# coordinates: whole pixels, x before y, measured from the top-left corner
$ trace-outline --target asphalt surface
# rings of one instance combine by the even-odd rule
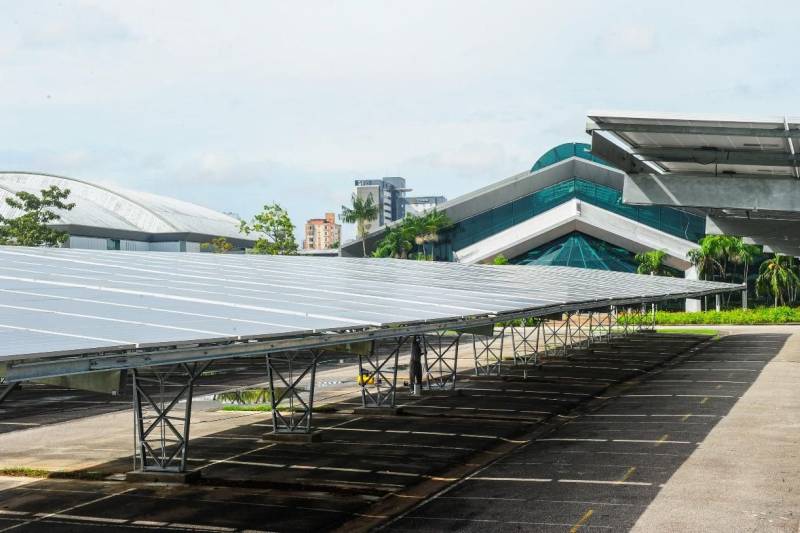
[[[393,531],[629,531],[662,487],[752,384],[765,364],[777,355],[789,335],[783,334],[741,334],[722,338],[678,364],[633,384],[619,395],[608,399],[596,409],[575,418],[551,433],[539,438],[426,501],[386,528]]]
[[[625,395],[606,399],[613,384],[629,382],[698,345],[704,337],[643,334],[563,360],[549,361],[522,379],[520,368],[503,368],[504,376],[462,378],[460,394],[432,393],[419,400],[403,397],[404,416],[359,416],[351,413],[354,401],[341,402],[337,414],[315,415],[315,426],[323,431],[321,443],[279,444],[262,440],[272,427],[268,416],[226,431],[191,439],[190,467],[204,472],[201,484],[182,486],[124,482],[114,475],[130,470],[130,456],[91,469],[112,476],[105,480],[46,479],[21,484],[19,478],[0,479],[0,531],[86,531],[90,530],[205,531],[267,530],[272,531],[346,530],[377,525],[390,518],[385,509],[423,500],[423,504],[388,526],[396,530],[551,530],[629,528],[662,484],[757,375],[757,368],[713,370],[725,362],[690,361],[637,385],[624,385]],[[429,501],[413,492],[426,483],[436,483],[441,490],[455,482],[456,486]],[[554,423],[562,424],[555,432],[528,443],[536,432]],[[466,479],[461,479],[480,466],[478,458],[502,459]]]

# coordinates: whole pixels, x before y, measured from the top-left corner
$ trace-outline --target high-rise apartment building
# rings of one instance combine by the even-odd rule
[[[309,219],[305,225],[303,245],[303,249],[310,250],[321,250],[333,248],[341,242],[341,226],[335,222],[335,213],[326,213],[324,218],[316,219]]]

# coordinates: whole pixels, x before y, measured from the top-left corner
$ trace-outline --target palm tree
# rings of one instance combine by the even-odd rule
[[[742,271],[742,282],[747,292],[748,286],[749,268],[757,258],[761,255],[762,251],[760,247],[744,243],[740,237],[736,237],[736,244],[731,251],[732,252],[731,261],[735,264],[741,264],[743,268]],[[727,297],[730,298],[730,293]]]
[[[662,276],[668,276],[670,275],[664,264],[665,252],[660,250],[651,250],[646,252],[640,253],[635,255],[635,259],[638,264],[637,269],[637,273],[642,274],[646,274]]]
[[[342,211],[339,218],[346,223],[356,223],[357,235],[362,241],[363,256],[366,257],[366,244],[365,240],[367,229],[367,223],[377,218],[379,212],[371,194],[365,199],[353,193],[351,201],[352,207],[342,206]]]
[[[699,279],[708,280],[714,276],[714,270],[718,272],[723,268],[716,258],[718,251],[713,240],[709,240],[707,235],[699,243],[699,248],[689,250],[687,254],[687,260],[696,268]],[[708,308],[707,297],[704,297],[704,307]]]
[[[422,218],[421,228],[423,232],[423,253],[425,253],[424,244],[426,242],[434,243],[438,242],[440,231],[452,224],[452,223],[447,214],[434,208],[434,209],[426,214]],[[434,249],[432,244],[431,253],[431,258],[434,254]]]
[[[793,300],[800,282],[800,278],[797,273],[797,265],[795,265],[793,257],[780,254],[776,254],[775,256],[763,262],[760,267],[756,285],[757,294],[768,293],[772,295],[774,299],[774,306],[777,307],[779,302],[784,305],[789,301]]]

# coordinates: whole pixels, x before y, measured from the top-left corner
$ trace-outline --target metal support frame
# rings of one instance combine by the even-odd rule
[[[266,354],[271,409],[273,425],[273,433],[310,433],[312,426],[313,404],[315,377],[317,362],[323,350],[311,350],[307,351],[289,351]],[[307,399],[302,398],[305,391],[300,388],[301,383],[307,376],[310,381],[307,391]],[[286,401],[289,405],[281,405]]]
[[[211,361],[200,363],[183,363],[165,367],[161,366],[132,369],[134,419],[135,429],[135,437],[134,470],[161,472],[185,472],[188,452],[193,387],[195,382],[211,363]],[[181,402],[185,403],[181,417],[178,406]]]
[[[432,334],[423,334],[423,364],[424,380],[427,384],[427,390],[455,390],[457,374],[458,350],[462,333],[457,333],[456,338],[445,337],[446,331],[440,331]]]
[[[568,317],[567,320],[556,321],[548,320],[542,321],[542,335],[546,357],[567,356],[568,339],[570,335],[570,321]]]
[[[7,382],[3,380],[0,380],[0,385],[3,388],[0,388],[0,403],[2,403],[11,393],[13,391],[20,385],[20,382],[15,381],[11,382]]]
[[[585,348],[589,348],[592,342],[592,311],[584,313],[578,310],[567,316],[570,323],[570,343],[572,349]]]
[[[506,327],[502,327],[499,335],[488,335],[472,334],[473,342],[475,369],[475,375],[479,376],[483,375],[488,376],[494,374],[499,376],[501,373],[501,366],[503,358],[503,347]]]
[[[541,336],[541,320],[538,319],[535,326],[510,326],[514,361],[514,365],[534,365],[538,364],[539,356],[539,344]]]
[[[361,389],[362,407],[394,407],[396,398],[398,362],[400,350],[409,337],[398,337],[391,350],[388,354],[378,354],[376,348],[376,342],[372,341],[369,355],[359,355],[359,384]]]

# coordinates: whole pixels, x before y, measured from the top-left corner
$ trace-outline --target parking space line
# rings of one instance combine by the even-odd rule
[[[581,517],[572,527],[570,530],[570,533],[577,533],[577,531],[585,525],[593,514],[594,513],[593,509],[588,509]]]

